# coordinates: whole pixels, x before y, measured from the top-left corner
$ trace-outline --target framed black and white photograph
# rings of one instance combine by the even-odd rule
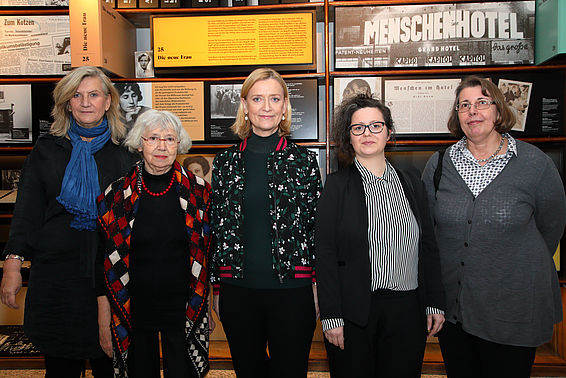
[[[137,119],[138,116],[152,107],[152,83],[122,82],[117,82],[113,85],[118,91],[120,96],[119,99],[120,109],[123,116],[126,127],[128,131],[130,130]]]
[[[521,131],[521,132],[525,131],[526,122],[530,100],[531,90],[533,84],[529,82],[515,81],[514,80],[500,79],[498,85],[504,96],[506,102],[513,110],[516,117],[516,121],[512,130]]]
[[[182,154],[177,156],[177,160],[186,170],[190,171],[197,176],[201,177],[209,183],[211,182],[213,161],[216,155],[207,153],[205,154]]]
[[[210,86],[210,117],[214,119],[221,119],[226,118],[235,120],[240,102],[240,96],[242,84],[214,84]]]
[[[343,101],[349,97],[363,93],[381,101],[382,98],[381,87],[382,82],[381,77],[336,77],[334,80],[334,106],[338,106]]]
[[[135,62],[134,60],[136,78],[154,78],[153,55],[153,51],[136,51],[134,55],[135,55]]]
[[[31,85],[26,84],[22,85],[0,85],[0,143],[23,143],[32,141],[32,115],[31,92]]]

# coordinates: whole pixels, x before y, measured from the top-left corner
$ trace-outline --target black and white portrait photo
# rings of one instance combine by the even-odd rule
[[[153,57],[153,51],[136,51],[135,54],[135,68],[136,78],[154,78]]]
[[[120,107],[127,130],[130,130],[137,119],[139,115],[151,108],[151,83],[123,82],[118,82],[114,84],[120,95],[119,101]]]

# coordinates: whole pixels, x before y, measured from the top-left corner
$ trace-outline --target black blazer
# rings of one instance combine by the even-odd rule
[[[316,255],[316,272],[321,319],[344,318],[362,327],[368,324],[371,295],[371,279],[368,237],[367,233],[368,227],[367,210],[361,175],[353,163],[348,167],[328,176],[323,192],[318,202],[315,233]],[[419,226],[418,297],[426,327],[425,307],[429,306],[444,310],[445,306],[444,290],[441,281],[439,254],[434,233],[432,220],[423,184],[417,175],[395,169],[399,177],[405,194]]]

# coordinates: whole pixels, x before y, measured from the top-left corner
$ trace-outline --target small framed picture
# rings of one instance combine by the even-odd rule
[[[153,78],[154,76],[153,55],[153,51],[135,51],[135,68],[136,78]]]

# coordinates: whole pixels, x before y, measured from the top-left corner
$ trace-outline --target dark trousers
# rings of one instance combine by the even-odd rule
[[[360,378],[381,377],[402,378],[420,377],[426,342],[426,333],[423,314],[415,291],[405,292],[398,292],[387,290],[379,290],[372,293],[369,320],[365,327],[361,327],[345,319],[344,332],[344,351],[325,340],[329,361],[331,378]]]
[[[245,288],[222,283],[220,293],[220,317],[228,342],[237,378],[302,378],[307,376],[309,352],[316,324],[316,318],[312,288],[310,285],[303,288],[266,290]],[[267,346],[269,350],[269,355],[266,350]]]
[[[439,340],[448,378],[475,378],[479,377],[486,378],[494,377],[501,378],[526,378],[530,377],[531,368],[535,357],[536,347],[524,347],[499,344],[482,339],[463,331],[461,324],[455,324],[446,321],[439,335]]]
[[[132,330],[132,343],[129,351],[128,360],[128,370],[131,377],[140,378],[160,378],[159,332],[161,335],[161,346],[163,357],[163,365],[164,377],[187,377],[185,378],[198,377],[191,366],[185,347],[185,333],[183,328],[178,330],[165,330],[160,332],[151,330]]]
[[[46,373],[45,378],[76,378],[80,377],[85,368],[85,360],[78,360],[45,356],[45,367]],[[97,378],[114,378],[114,373],[111,359],[107,357],[100,357],[102,358],[92,359],[89,360],[92,370],[93,376]]]

